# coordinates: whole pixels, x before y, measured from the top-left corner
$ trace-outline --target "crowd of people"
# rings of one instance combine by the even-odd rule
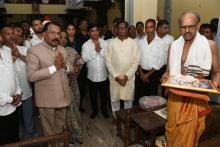
[[[63,29],[60,24],[51,21],[45,22],[38,18],[31,21],[30,26],[26,23],[9,25],[1,29],[0,38],[0,133],[0,145],[15,142],[24,137],[27,133],[33,137],[40,136],[39,130],[36,130],[33,119],[33,104],[36,106],[39,112],[42,129],[45,136],[57,134],[62,132],[65,126],[71,133],[71,138],[70,143],[83,143],[83,135],[81,113],[85,112],[83,104],[86,93],[86,86],[88,86],[91,108],[90,118],[95,119],[100,110],[105,119],[109,118],[108,106],[111,106],[113,116],[116,118],[115,112],[121,109],[131,108],[135,105],[138,105],[139,99],[144,96],[155,95],[159,95],[158,88],[160,84],[160,80],[166,79],[169,75],[188,74],[198,77],[207,78],[211,77],[215,85],[218,86],[219,78],[219,69],[217,59],[217,47],[213,39],[216,29],[212,24],[204,24],[199,27],[200,18],[195,12],[187,12],[180,15],[179,22],[180,37],[174,41],[174,37],[169,34],[169,23],[165,20],[161,20],[147,19],[145,23],[137,21],[136,26],[130,25],[125,21],[121,19],[115,19],[111,30],[101,28],[95,24],[89,24],[87,20],[82,20],[77,28],[74,24],[70,23]],[[166,127],[168,143],[171,147],[184,146],[190,147],[195,144],[201,134],[204,130],[204,124],[205,114],[201,115],[195,114],[202,104],[204,109],[208,107],[205,101],[181,98],[186,96],[182,95],[175,91],[170,91],[168,103],[168,119]],[[185,113],[181,111],[182,104],[191,104]],[[183,122],[176,122],[177,117],[181,115],[187,118],[180,118]],[[196,128],[195,122],[200,122],[201,129]],[[188,133],[180,134],[184,127]],[[162,88],[162,95],[166,97],[164,88]],[[195,71],[192,66],[199,66]],[[188,139],[188,134],[191,134],[192,139]],[[188,119],[189,113],[193,118]],[[213,75],[209,76],[211,70]]]

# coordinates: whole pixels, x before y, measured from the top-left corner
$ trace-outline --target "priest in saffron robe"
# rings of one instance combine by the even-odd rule
[[[203,36],[198,33],[199,27],[199,23],[200,19],[199,15],[193,12],[184,12],[179,19],[179,28],[181,36],[171,44],[169,51],[167,71],[165,73],[162,78],[165,79],[170,76],[186,75],[190,75],[196,78],[207,78],[212,68],[212,80],[215,86],[219,86],[218,85],[219,68],[217,60],[217,47],[215,42],[208,40]],[[166,128],[166,135],[168,142],[168,147],[197,147],[199,138],[205,129],[205,119],[207,114],[211,111],[208,104],[209,98],[206,93],[202,93],[183,90],[169,89],[168,98],[168,112]]]

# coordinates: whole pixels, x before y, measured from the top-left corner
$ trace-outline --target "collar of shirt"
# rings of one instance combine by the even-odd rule
[[[92,39],[89,39],[91,44],[92,42],[95,46],[95,44]],[[100,44],[101,46],[101,38],[99,38],[98,41]]]
[[[42,40],[44,39],[40,38],[35,34],[34,33],[32,37],[34,37],[31,39],[37,39]]]
[[[161,39],[164,40],[171,40],[173,42],[174,41],[174,37],[169,34],[167,34]]]
[[[140,34],[136,33],[136,38],[141,39],[145,37],[146,35],[145,31],[142,35],[138,35]]]
[[[126,39],[121,40],[117,37],[114,39],[116,39],[120,42],[123,42],[129,39],[129,37],[125,38]]]
[[[8,54],[6,55],[11,57],[11,49],[8,47],[4,45],[4,47],[3,45],[0,49],[0,56],[4,54]],[[3,57],[1,57],[2,61],[4,60]]]
[[[57,47],[53,47],[48,44],[45,42],[43,42],[43,45],[47,48],[53,51],[54,51],[58,48]]]
[[[150,44],[156,40],[161,40],[161,37],[160,39],[156,33],[154,38],[150,43]],[[147,43],[148,45],[147,39],[147,35],[143,38]]]
[[[11,48],[8,47],[4,45],[2,48],[2,49],[8,53],[12,54],[11,53]]]

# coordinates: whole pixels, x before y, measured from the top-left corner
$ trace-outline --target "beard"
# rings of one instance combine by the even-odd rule
[[[43,29],[41,29],[33,31],[37,34],[39,34],[43,33]]]

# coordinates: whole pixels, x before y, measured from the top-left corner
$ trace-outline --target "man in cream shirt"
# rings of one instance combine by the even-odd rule
[[[110,86],[111,104],[112,104],[113,116],[115,113],[113,112],[120,110],[120,100],[124,100],[124,108],[131,108],[134,94],[134,90],[135,74],[136,71],[139,63],[139,50],[136,42],[132,39],[128,37],[128,23],[124,21],[119,21],[116,26],[118,31],[118,37],[115,38],[109,42],[108,46],[106,62],[109,73]]]

